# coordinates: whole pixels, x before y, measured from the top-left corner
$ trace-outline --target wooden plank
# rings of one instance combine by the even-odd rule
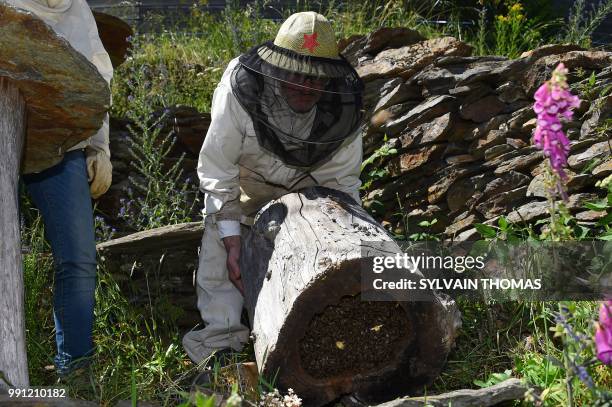
[[[0,230],[2,234],[0,243],[0,387],[6,387],[7,381],[14,386],[25,386],[29,385],[25,339],[24,292],[21,252],[18,201],[18,178],[24,137],[25,105],[17,89],[6,80],[0,77]]]

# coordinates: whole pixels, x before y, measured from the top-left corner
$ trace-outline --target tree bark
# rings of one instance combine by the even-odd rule
[[[25,338],[24,292],[18,205],[18,180],[24,136],[25,106],[17,88],[0,77],[0,230],[2,234],[0,243],[0,387],[7,386],[7,381],[14,386],[29,386]]]
[[[260,372],[268,382],[275,377],[278,388],[291,388],[310,406],[320,406],[350,392],[369,402],[377,402],[412,393],[417,394],[437,376],[445,362],[460,323],[458,312],[454,303],[434,294],[432,301],[402,302],[392,298],[387,301],[362,301],[359,295],[368,288],[363,285],[361,267],[375,256],[387,256],[401,253],[401,249],[377,222],[346,194],[321,187],[314,187],[286,195],[268,205],[259,212],[252,230],[244,239],[241,255],[242,278],[245,286],[245,306],[249,314],[254,340],[255,355]],[[384,242],[380,246],[369,242]]]

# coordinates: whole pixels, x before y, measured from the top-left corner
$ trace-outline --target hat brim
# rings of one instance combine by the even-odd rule
[[[271,42],[267,42],[252,49],[241,57],[241,62],[249,68],[249,59],[254,58],[260,58],[266,63],[278,68],[293,72],[315,77],[338,78],[343,78],[349,76],[357,76],[356,71],[344,57],[340,56],[336,59],[303,55],[287,49],[276,46]]]

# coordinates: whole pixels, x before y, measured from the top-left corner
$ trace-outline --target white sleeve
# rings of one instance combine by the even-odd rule
[[[361,134],[359,133],[353,137],[353,140],[342,146],[338,150],[331,159],[315,169],[311,173],[319,185],[344,192],[352,196],[357,203],[361,204],[361,200],[359,194],[359,189],[361,185],[360,177],[362,158],[362,141]]]
[[[217,223],[218,231],[220,238],[224,238],[230,236],[240,236],[241,234],[240,226],[240,222],[235,220],[221,220],[216,222]]]
[[[200,189],[205,195],[205,207],[203,212],[205,216],[214,214],[217,221],[228,220],[240,221],[241,213],[239,202],[240,193],[238,161],[241,153],[244,132],[240,124],[245,122],[245,114],[232,92],[229,84],[224,83],[223,79],[214,92],[211,110],[211,122],[200,152],[197,171],[200,182]]]
[[[88,23],[89,30],[88,35],[92,54],[87,56],[90,61],[95,65],[101,75],[110,87],[111,80],[113,76],[113,67],[109,56],[103,45],[99,35],[95,19],[87,3],[83,1],[82,5],[83,9],[82,11],[84,18]],[[107,112],[104,119],[102,126],[95,135],[90,138],[90,147],[96,150],[103,151],[110,157],[109,140],[109,116]]]

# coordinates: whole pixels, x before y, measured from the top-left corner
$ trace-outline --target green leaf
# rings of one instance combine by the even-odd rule
[[[606,211],[608,207],[608,203],[605,199],[601,201],[597,202],[588,202],[584,204],[585,207],[592,210],[597,211]]]
[[[597,239],[602,240],[608,241],[612,241],[612,230],[611,230],[602,235],[598,236]]]
[[[501,216],[498,220],[498,225],[502,231],[503,231],[507,230],[509,225],[508,222],[504,216]]]
[[[612,213],[607,214],[604,218],[602,218],[597,221],[597,226],[606,226],[611,224],[612,222]]]
[[[479,233],[484,237],[493,238],[497,236],[497,231],[491,226],[480,223],[478,223],[474,224],[474,226]]]

